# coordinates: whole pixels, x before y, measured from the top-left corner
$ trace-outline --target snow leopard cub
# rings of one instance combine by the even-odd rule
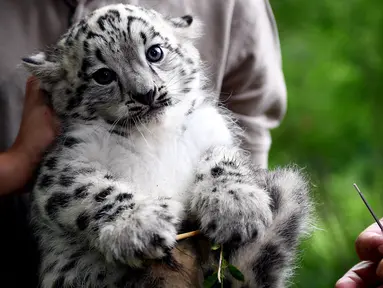
[[[192,39],[196,34],[196,21],[190,16],[167,18],[154,11],[130,5],[119,4],[101,7],[73,26],[52,49],[23,59],[25,65],[32,74],[38,77],[50,96],[51,104],[63,123],[63,131],[43,161],[33,193],[32,206],[33,222],[41,251],[41,283],[43,288],[56,287],[200,287],[201,276],[195,283],[180,284],[165,273],[156,273],[155,263],[166,263],[182,272],[182,263],[173,259],[177,234],[186,220],[194,221],[209,241],[224,244],[229,261],[244,273],[245,281],[240,283],[227,275],[227,287],[283,287],[292,265],[298,241],[308,226],[310,207],[307,182],[297,169],[288,168],[271,171],[259,170],[252,166],[247,155],[239,148],[238,131],[230,117],[219,108],[210,92],[203,90],[202,66],[197,49],[192,45]],[[192,274],[208,272],[210,266],[201,260]]]

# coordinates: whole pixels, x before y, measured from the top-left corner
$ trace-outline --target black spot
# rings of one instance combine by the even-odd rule
[[[185,94],[190,92],[192,90],[189,88],[184,88],[182,91],[182,93],[186,93]]]
[[[57,166],[57,158],[53,157],[49,158],[45,163],[45,166],[50,170],[54,170]]]
[[[239,200],[239,198],[236,191],[233,190],[229,190],[228,193],[233,196],[233,197],[235,200]]]
[[[231,172],[227,173],[229,176],[238,177],[243,177],[244,175],[240,173],[236,172]]]
[[[165,245],[165,239],[158,235],[159,234],[154,234],[152,239],[151,240],[151,244],[156,247],[165,247],[163,248],[167,247]]]
[[[103,56],[102,57],[102,53],[100,49],[97,49],[95,53],[96,57],[100,62],[105,63],[106,63],[106,62]]]
[[[129,193],[124,193],[120,194],[116,196],[116,200],[121,202],[125,200],[131,200],[133,197],[133,195]]]
[[[186,15],[181,17],[187,24],[187,25],[191,25],[193,21],[193,17],[189,15]]]
[[[132,107],[128,109],[132,112],[139,112],[143,110],[141,107]]]
[[[86,212],[82,212],[78,217],[77,216],[76,223],[78,227],[81,231],[85,230],[89,225],[90,221],[90,217]]]
[[[190,78],[186,78],[184,81],[184,85],[186,85],[190,83],[196,79],[193,77],[188,77]]]
[[[168,204],[161,204],[160,207],[164,208],[164,209],[168,208]]]
[[[103,17],[100,17],[97,21],[97,22],[99,26],[102,31],[106,31],[105,30],[104,20]]]
[[[92,115],[95,113],[96,113],[96,111],[95,107],[91,106],[88,106],[86,109],[89,114]]]
[[[241,235],[237,232],[233,233],[233,234],[229,242],[230,242],[230,245],[234,245],[235,246],[240,244],[241,242],[242,244],[242,239]]]
[[[216,166],[212,168],[211,171],[211,175],[215,178],[219,177],[220,176],[224,173],[224,169],[218,166]]]
[[[119,11],[115,10],[110,10],[109,9],[108,14],[111,14],[117,18],[117,20],[120,20],[120,15]]]
[[[254,230],[252,233],[251,239],[256,239],[258,235],[258,231],[259,230],[255,229]]]
[[[72,254],[71,255],[69,258],[73,260],[73,259],[77,259],[83,256],[84,255],[84,251],[80,250],[78,250]]]
[[[45,274],[50,272],[56,267],[57,263],[56,261],[53,262],[45,266],[44,270],[43,268],[43,273]]]
[[[81,102],[82,101],[78,101],[81,100],[75,96],[74,96],[70,98],[67,103],[66,110],[71,111],[77,107],[78,107]]]
[[[147,40],[147,39],[146,35],[142,32],[140,32],[140,37],[142,38],[144,46],[146,44]]]
[[[186,114],[186,116],[187,116],[191,115],[194,111],[195,103],[196,105],[196,100],[193,100],[193,101],[190,108],[189,109]]]
[[[81,174],[87,174],[94,173],[96,170],[93,168],[82,168],[76,171],[78,172],[76,173]]]
[[[169,251],[160,261],[164,264],[169,268],[174,271],[181,271],[182,267],[182,265],[178,262],[177,261]]]
[[[71,196],[68,194],[60,192],[56,192],[49,198],[45,207],[45,209],[48,215],[51,217],[57,212],[59,208],[64,208],[68,206],[71,199]]]
[[[89,53],[90,49],[89,48],[89,43],[86,41],[85,40],[83,44],[84,52]]]
[[[221,164],[225,166],[229,166],[235,168],[237,167],[236,163],[233,161],[222,161]]]
[[[106,220],[107,222],[111,222],[115,220],[116,218],[117,217],[124,211],[128,209],[128,206],[126,205],[122,205],[118,207],[113,214],[109,215],[107,219]]]
[[[67,272],[75,268],[77,261],[75,260],[71,260],[67,262],[61,269],[62,272]]]
[[[90,61],[86,58],[84,58],[82,63],[81,70],[84,74],[85,73],[91,65]]]
[[[217,188],[215,186],[212,190],[213,193],[217,192]]]
[[[112,186],[110,186],[104,189],[96,195],[95,196],[95,200],[98,202],[102,202],[107,198],[105,197],[109,196],[114,189]]]
[[[52,288],[63,288],[65,283],[65,277],[62,275],[61,275],[57,277],[52,286]]]
[[[297,244],[299,232],[300,219],[298,215],[297,214],[293,214],[281,225],[282,229],[281,229],[277,232],[279,236],[283,238],[283,243],[285,243],[287,247],[293,247]]]
[[[107,173],[104,177],[105,179],[112,180],[113,178],[113,176],[112,175]]]
[[[69,136],[65,138],[63,144],[66,147],[71,148],[76,145],[82,142],[79,139]]]
[[[61,175],[59,179],[59,183],[60,185],[65,187],[69,187],[74,184],[75,176],[71,175],[70,175],[65,174]]]
[[[95,214],[94,219],[98,220],[107,215],[105,214],[112,209],[114,205],[112,204],[108,204],[106,205],[105,205]]]
[[[38,185],[40,189],[41,189],[51,186],[53,183],[54,177],[51,175],[50,175],[44,174],[46,175],[42,175],[42,177],[41,177]]]
[[[129,209],[133,209],[135,207],[135,203],[131,203],[129,206]]]
[[[85,198],[88,194],[88,191],[89,187],[93,184],[86,184],[88,185],[83,185],[79,187],[77,187],[74,191],[74,197],[77,199],[81,199]]]
[[[174,49],[174,52],[179,56],[182,58],[185,56],[183,54],[178,47]]]
[[[83,97],[82,96],[83,94],[86,90],[88,86],[86,85],[88,84],[84,84],[80,85],[78,88],[77,86],[76,93],[78,103],[81,103]]]
[[[252,269],[255,275],[255,278],[258,283],[260,287],[275,287],[277,279],[278,270],[284,265],[287,259],[286,255],[282,254],[278,247],[274,244],[270,243],[267,243],[260,249],[261,253],[258,258],[255,262]]]
[[[271,197],[270,205],[270,209],[274,212],[278,211],[280,207],[282,200],[281,192],[279,187],[274,185],[269,189],[270,199]]]
[[[196,182],[200,182],[203,181],[204,177],[204,175],[202,174],[197,174],[196,177]]]
[[[106,273],[104,272],[99,272],[97,276],[97,280],[98,282],[102,282],[104,281],[106,277]]]
[[[164,220],[168,222],[170,222],[174,219],[173,216],[167,215],[161,215],[160,217]]]
[[[213,232],[217,229],[217,225],[215,221],[210,222],[207,226],[207,230]]]
[[[95,33],[91,31],[89,31],[87,35],[86,39],[92,39],[96,37],[99,37],[104,39],[105,40],[103,36],[99,34]]]

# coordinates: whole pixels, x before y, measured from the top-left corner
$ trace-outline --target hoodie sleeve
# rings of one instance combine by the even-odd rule
[[[282,70],[281,57],[278,34],[274,17],[268,0],[237,0],[234,8],[231,29],[231,36],[225,75],[222,88],[221,99],[235,115],[245,132],[243,144],[252,154],[254,163],[265,169],[268,164],[268,154],[271,144],[270,129],[277,127],[285,115],[286,109],[286,89],[284,77]]]

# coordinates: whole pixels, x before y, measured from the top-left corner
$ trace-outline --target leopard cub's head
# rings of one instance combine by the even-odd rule
[[[185,102],[193,90],[200,89],[200,56],[192,41],[198,35],[198,23],[190,16],[175,18],[168,18],[152,10],[147,10],[137,6],[118,4],[106,6],[95,11],[70,28],[51,49],[23,59],[23,63],[30,72],[40,79],[43,88],[48,91],[54,109],[61,117],[87,120],[101,118],[112,123],[123,121],[133,122],[147,120],[154,118],[170,106]]]

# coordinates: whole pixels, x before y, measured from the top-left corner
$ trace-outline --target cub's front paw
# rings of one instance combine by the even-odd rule
[[[203,233],[212,240],[217,243],[222,243],[239,244],[251,239],[262,236],[272,220],[272,215],[269,204],[269,198],[263,189],[241,183],[228,183],[219,189],[212,188],[211,193],[199,193],[199,197],[195,198],[192,205],[197,214]]]
[[[106,256],[107,260],[114,262],[121,262],[133,266],[140,266],[145,259],[156,259],[164,257],[169,250],[173,247],[176,241],[177,225],[183,213],[183,208],[181,203],[168,199],[157,199],[155,200],[147,200],[135,205],[135,207],[122,216],[119,220],[104,227],[101,232],[100,236],[101,248]]]

